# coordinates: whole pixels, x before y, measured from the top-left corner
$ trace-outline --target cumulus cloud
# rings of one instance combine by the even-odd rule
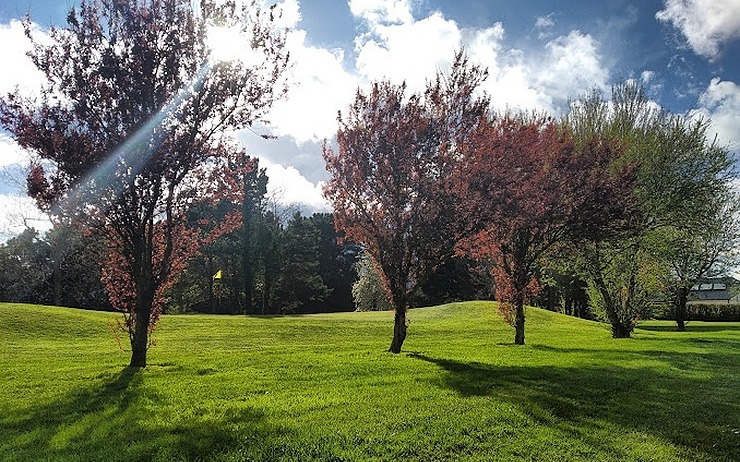
[[[547,57],[536,78],[537,83],[552,100],[556,108],[561,107],[568,99],[593,88],[607,89],[608,73],[601,60],[598,43],[591,35],[582,33],[576,30],[571,32],[566,36],[559,37],[546,44]]]
[[[409,0],[349,0],[348,4],[351,12],[354,16],[359,17],[371,23],[409,23],[413,21],[411,5]]]
[[[689,45],[696,54],[712,59],[718,56],[721,46],[725,43],[740,38],[740,3],[736,0],[666,0],[664,9],[656,13],[656,18],[661,21],[669,23],[680,30],[687,40]]]
[[[355,43],[357,51],[356,69],[362,79],[373,81],[387,78],[395,82],[406,81],[410,89],[417,90],[423,88],[427,79],[432,78],[438,70],[448,65],[455,51],[461,44],[461,30],[454,21],[446,19],[438,11],[425,18],[411,23],[383,25],[375,25],[370,33],[358,37]]]
[[[34,93],[39,89],[45,77],[33,64],[26,54],[31,50],[31,43],[25,35],[22,21],[13,20],[7,24],[0,23],[0,43],[4,44],[0,49],[0,62],[3,63],[4,71],[0,73],[0,94],[4,95],[17,89],[24,94]],[[34,36],[43,40],[44,34],[38,26],[32,25]]]
[[[300,205],[312,212],[326,212],[332,210],[323,196],[323,190],[324,182],[313,183],[309,181],[303,176],[299,170],[292,166],[286,166],[279,164],[273,163],[265,159],[260,159],[260,166],[265,168],[269,178],[268,185],[268,195],[274,198],[279,204],[286,205]]]
[[[269,117],[276,135],[290,135],[300,142],[330,137],[337,131],[336,119],[338,110],[346,108],[358,85],[358,79],[344,68],[344,53],[341,49],[331,50],[306,45],[306,31],[296,30],[289,35],[287,45],[292,57],[291,84],[287,98],[276,103]]]
[[[716,134],[719,143],[737,154],[740,154],[740,86],[731,81],[724,81],[714,77],[700,97],[699,102],[700,108],[692,112],[692,115],[711,119],[711,128]]]

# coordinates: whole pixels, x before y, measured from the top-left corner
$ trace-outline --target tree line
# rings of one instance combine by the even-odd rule
[[[737,242],[736,199],[729,183],[734,177],[730,153],[707,137],[708,122],[667,114],[651,102],[634,82],[616,86],[610,98],[595,92],[576,99],[562,118],[542,114],[496,113],[480,86],[488,74],[459,51],[449,71],[436,74],[421,92],[409,92],[405,85],[382,80],[359,92],[347,111],[340,114],[336,148],[325,144],[323,154],[330,177],[324,192],[334,207],[334,215],[292,216],[285,222],[264,207],[265,176],[257,161],[237,146],[232,133],[262,124],[273,103],[285,94],[289,59],[278,7],[263,8],[253,3],[170,0],[92,0],[70,10],[65,28],[51,28],[49,40],[36,40],[30,17],[23,23],[33,46],[28,56],[47,79],[43,90],[33,98],[16,92],[0,97],[0,125],[34,158],[27,178],[28,192],[40,207],[98,246],[102,261],[99,277],[112,307],[124,314],[120,326],[130,339],[132,367],[145,367],[152,333],[164,308],[261,313],[317,309],[318,304],[347,302],[354,270],[351,259],[363,249],[355,295],[372,294],[370,306],[390,305],[395,314],[390,352],[400,352],[407,333],[407,309],[427,299],[446,300],[494,291],[504,317],[513,325],[515,343],[524,344],[525,305],[543,293],[548,280],[572,281],[569,309],[583,314],[583,290],[593,310],[611,324],[614,337],[628,337],[652,294],[662,289],[673,302],[681,329],[687,291],[697,279],[719,268]],[[3,252],[26,245],[37,248],[50,267],[52,300],[61,300],[62,257],[50,255],[62,248],[29,232],[3,246]],[[216,60],[207,36],[213,27],[235,29],[250,59]]]
[[[679,330],[684,330],[688,290],[702,278],[724,270],[736,253],[738,241],[738,197],[731,184],[736,177],[730,152],[708,136],[709,122],[669,114],[650,101],[636,81],[615,85],[609,98],[596,91],[572,101],[568,112],[561,119],[535,113],[497,113],[480,87],[488,73],[460,51],[447,74],[440,72],[421,92],[408,92],[405,85],[384,81],[374,83],[368,91],[359,91],[346,113],[339,114],[338,148],[326,146],[323,153],[332,177],[324,190],[334,207],[337,226],[350,238],[365,244],[371,263],[378,273],[395,316],[390,352],[399,353],[407,333],[406,314],[412,295],[440,262],[455,256],[489,264],[501,313],[513,325],[515,344],[525,344],[525,304],[537,299],[549,279],[549,296],[564,296],[566,309],[584,316],[587,310],[610,324],[614,338],[629,337],[637,321],[649,314],[651,301],[657,298],[670,303]]]
[[[205,246],[197,256],[193,257],[176,282],[164,295],[163,312],[172,314],[195,313],[222,314],[279,314],[391,309],[376,270],[361,245],[341,240],[335,229],[332,213],[315,213],[306,217],[293,207],[269,206],[264,196],[256,204],[249,228],[250,238],[244,239],[245,228],[240,227]],[[96,310],[113,310],[102,274],[101,263],[106,260],[107,248],[105,237],[73,224],[59,221],[43,235],[31,227],[0,245],[0,301],[54,305]],[[491,298],[491,281],[487,270],[465,259],[450,259],[433,272],[412,299],[411,306],[426,306],[464,300]],[[206,216],[216,217],[241,204],[225,202],[217,206],[192,210],[190,220],[197,221]],[[243,272],[245,258],[249,258],[247,274]]]

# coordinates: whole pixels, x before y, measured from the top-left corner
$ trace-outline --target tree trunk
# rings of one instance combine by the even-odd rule
[[[687,308],[688,288],[683,284],[678,290],[678,296],[676,308],[675,315],[677,326],[677,331],[681,332],[685,331],[685,320]]]
[[[390,346],[389,351],[396,354],[401,352],[402,345],[406,337],[407,330],[406,317],[406,307],[405,304],[396,308],[394,319],[394,332],[392,341]]]
[[[633,329],[631,323],[625,323],[621,318],[618,312],[617,305],[618,301],[612,295],[601,277],[599,275],[594,281],[602,297],[605,307],[607,318],[611,326],[612,338],[629,338]],[[626,298],[622,303],[629,303]]]
[[[141,276],[137,282],[136,287],[137,294],[136,294],[135,321],[134,330],[131,339],[132,357],[131,355],[130,367],[134,367],[141,368],[146,367],[147,357],[147,352],[149,341],[149,326],[154,296],[154,292],[151,280],[146,276]]]
[[[612,338],[630,338],[633,329],[632,326],[625,323],[619,322],[615,322],[617,323],[612,323]]]
[[[53,305],[58,306],[62,306],[62,297],[61,264],[57,261],[55,259],[54,263],[52,275],[53,289]]]
[[[515,303],[515,320],[514,324],[515,330],[515,338],[514,343],[517,345],[525,345],[525,332],[524,328],[525,320],[523,301],[517,300]]]
[[[242,249],[242,262],[244,301],[244,314],[252,314],[253,306],[252,302],[254,282],[254,276],[252,266],[252,229],[253,209],[252,198],[248,193],[250,187],[248,174],[244,172],[243,179],[243,187],[244,194],[242,208],[242,233],[241,237]]]

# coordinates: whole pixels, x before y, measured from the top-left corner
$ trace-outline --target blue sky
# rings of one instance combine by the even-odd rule
[[[539,109],[560,115],[569,99],[595,88],[607,93],[611,85],[630,78],[643,81],[652,100],[674,113],[712,118],[719,141],[737,154],[740,144],[740,0],[580,0],[566,1],[502,0],[480,1],[431,0],[283,0],[284,25],[292,28],[288,43],[293,61],[290,95],[273,109],[268,129],[279,138],[267,142],[248,132],[238,134],[239,141],[267,167],[273,194],[280,203],[304,202],[307,210],[327,210],[319,192],[326,177],[321,156],[321,141],[334,135],[337,110],[346,109],[357,87],[366,87],[371,81],[386,77],[395,81],[406,80],[412,89],[419,88],[438,69],[446,68],[455,50],[464,45],[472,58],[489,68],[490,76],[485,86],[497,108]],[[0,93],[10,91],[17,85],[30,92],[39,79],[23,55],[26,44],[17,21],[29,11],[40,35],[52,24],[63,25],[68,7],[78,2],[71,0],[3,0],[0,6],[0,60],[6,67],[0,74]],[[0,217],[0,237],[18,228],[18,217],[32,213],[19,197],[19,185],[13,182],[23,167],[25,154],[0,132],[0,166],[6,173],[0,176],[0,206],[6,209],[4,222]]]

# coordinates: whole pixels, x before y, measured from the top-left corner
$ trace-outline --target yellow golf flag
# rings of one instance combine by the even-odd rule
[[[216,272],[213,276],[214,281],[216,279],[221,279],[222,277],[222,270],[218,270],[217,273]]]

